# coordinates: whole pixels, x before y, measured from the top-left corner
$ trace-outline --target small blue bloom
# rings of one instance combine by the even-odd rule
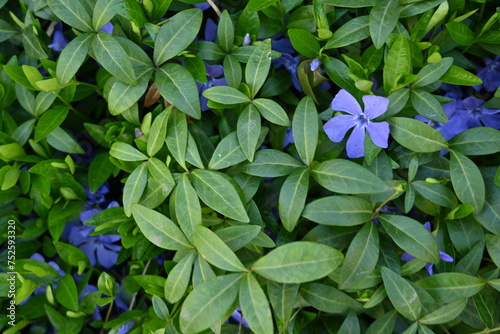
[[[489,109],[481,106],[484,101],[480,99],[473,97],[468,97],[462,101],[457,105],[454,117],[458,117],[465,125],[466,129],[477,127],[485,126],[490,127],[496,129],[500,129],[500,109]]]
[[[363,112],[360,105],[354,97],[342,88],[332,101],[330,106],[333,110],[347,112],[349,115],[344,114],[335,116],[324,125],[324,130],[332,142],[341,142],[349,129],[354,128],[347,142],[347,156],[350,158],[364,157],[364,150],[365,130],[367,131],[376,146],[383,148],[388,148],[389,126],[388,122],[372,122],[371,120],[381,115],[386,111],[389,104],[389,99],[380,96],[366,95],[362,97],[365,107],[365,111]]]
[[[317,58],[316,58],[311,61],[310,66],[311,71],[315,71],[320,67],[321,61]]]
[[[210,109],[207,104],[208,99],[201,94],[207,89],[214,86],[224,85],[228,85],[227,81],[224,77],[220,78],[223,74],[223,65],[213,65],[205,64],[207,76],[207,79],[206,83],[196,82],[198,87],[200,98],[201,107],[202,111],[206,111]]]
[[[90,193],[89,187],[85,186],[84,185],[85,192],[86,190],[87,199],[87,203],[92,206],[93,205],[102,204],[105,200],[105,195],[109,193],[109,186],[108,182],[106,182],[94,193]]]
[[[237,323],[241,323],[244,327],[249,328],[249,326],[246,320],[241,313],[241,308],[239,307],[232,313],[231,318],[233,318]]]
[[[199,9],[203,11],[204,11],[209,8],[211,7],[209,3],[207,2],[203,2],[205,3],[198,4],[194,4],[194,7]]]
[[[282,53],[281,57],[272,60],[272,63],[276,69],[280,68],[282,66],[289,72],[292,78],[292,82],[294,86],[298,91],[302,91],[300,83],[297,74],[297,69],[299,65],[300,60],[300,56],[294,57],[287,53]]]
[[[133,321],[129,321],[120,327],[116,334],[127,334],[134,325],[136,323]]]
[[[113,24],[112,24],[109,22],[105,24],[100,30],[101,31],[106,32],[110,34],[112,34],[114,28]]]
[[[285,136],[283,144],[283,148],[287,147],[290,144],[294,143],[294,140],[292,128],[290,125],[289,127],[287,127]]]
[[[244,39],[242,44],[243,46],[247,46],[250,45],[251,41],[251,38],[249,33],[246,33],[244,37]]]
[[[454,260],[450,255],[440,250],[439,252],[440,254],[440,259],[446,262],[453,262]],[[407,252],[406,252],[401,256],[401,260],[405,262],[408,262],[416,258],[415,257]],[[433,275],[434,272],[433,269],[434,264],[430,262],[425,265],[426,270],[429,275]],[[425,222],[424,226],[430,233],[431,231],[431,226],[430,222]]]
[[[497,56],[494,60],[488,59],[485,60],[486,66],[480,71],[477,74],[478,77],[484,81],[481,85],[474,86],[474,90],[475,89],[479,91],[482,88],[489,92],[496,91],[500,86],[500,56]]]
[[[66,46],[68,43],[68,39],[64,36],[62,22],[60,22],[56,24],[52,37],[52,43],[48,45],[48,49],[49,48],[57,52],[61,52]]]
[[[447,123],[442,123],[430,120],[424,117],[419,115],[415,116],[415,119],[419,120],[426,123],[440,132],[447,141],[452,138],[456,135],[466,130],[468,128],[460,115],[459,117],[456,113],[457,106],[462,102],[460,101],[453,101],[453,102],[443,105],[443,108],[448,118],[449,119]]]

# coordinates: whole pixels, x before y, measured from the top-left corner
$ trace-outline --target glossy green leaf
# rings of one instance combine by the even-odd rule
[[[267,77],[269,70],[271,62],[271,43],[270,39],[267,39],[257,46],[251,55],[246,66],[245,72],[245,76],[246,82],[250,89],[252,97],[256,96],[257,93],[264,83]]]
[[[98,62],[101,63],[104,68],[119,80],[131,85],[137,85],[137,79],[131,62],[122,46],[118,43],[114,37],[107,33],[100,30],[99,32],[92,41],[92,48]]]
[[[241,307],[242,313],[250,328],[255,333],[274,333],[271,312],[267,298],[259,283],[252,273],[244,275],[240,285],[239,296],[239,300]]]
[[[200,119],[201,115],[201,109],[199,99],[198,90],[195,81],[189,71],[180,65],[175,63],[167,63],[159,68],[156,75],[156,83],[159,91],[164,98],[170,103],[188,115],[196,119]]]
[[[59,83],[64,86],[69,82],[79,69],[85,60],[96,35],[89,33],[85,34],[82,34],[71,40],[67,46],[62,50],[57,62],[56,71],[56,76]]]
[[[430,120],[441,123],[448,123],[448,118],[444,111],[444,110],[437,98],[432,94],[426,92],[422,90],[413,90],[411,93],[411,98],[412,104],[416,111],[422,116]]]
[[[419,319],[419,322],[423,324],[428,325],[443,324],[452,321],[458,317],[462,312],[465,308],[467,301],[466,299],[460,299],[456,301],[443,306],[430,313]]]
[[[316,37],[307,31],[302,29],[289,29],[288,34],[291,43],[295,50],[305,57],[314,58],[318,57],[320,49],[320,45]]]
[[[386,94],[392,93],[395,89],[399,79],[403,76],[410,73],[411,61],[411,57],[409,45],[408,40],[405,34],[400,34],[396,41],[392,45],[387,56],[386,63],[391,65],[384,67],[383,77],[384,87]]]
[[[76,140],[60,127],[57,127],[46,136],[47,142],[53,147],[61,151],[66,153],[81,154],[85,153]]]
[[[484,237],[486,237],[486,247],[490,256],[493,261],[497,266],[498,267],[500,267],[500,236],[491,234],[488,234]]]
[[[321,311],[329,313],[345,313],[350,310],[359,311],[363,308],[358,302],[346,294],[330,286],[318,283],[309,283],[301,285],[300,293],[302,297],[315,308]]]
[[[236,89],[228,86],[214,86],[204,91],[203,94],[208,99],[221,104],[236,104],[248,102],[250,101],[249,97],[244,94]]]
[[[138,82],[136,85],[130,85],[124,82],[117,80],[115,80],[111,86],[108,97],[108,107],[111,114],[115,116],[123,113],[134,106],[147,90],[151,73],[153,69],[146,66],[141,66],[136,69],[136,74]]]
[[[234,187],[221,173],[208,170],[195,169],[190,175],[192,183],[199,197],[204,203],[218,212],[232,219],[244,222],[249,222],[249,218],[238,194]]]
[[[388,39],[391,33],[394,29],[398,21],[400,8],[398,0],[384,0],[382,1],[377,1],[370,12],[369,21],[370,34],[374,44],[377,49],[381,48]]]
[[[114,17],[115,13],[112,8],[114,6],[120,2],[120,0],[97,0],[97,1],[93,10],[92,20],[92,24],[95,31],[98,31]]]
[[[437,263],[439,260],[439,252],[437,244],[430,232],[420,223],[408,217],[397,215],[380,214],[378,217],[382,225],[394,242],[405,251],[417,258],[428,262]]]
[[[318,114],[312,98],[309,96],[305,96],[299,103],[295,111],[292,123],[292,128],[295,145],[299,155],[304,163],[308,166],[314,159],[318,138]]]
[[[261,231],[261,227],[256,225],[243,225],[230,226],[222,229],[219,229],[215,232],[220,238],[232,251],[236,251],[242,248],[252,241],[258,236]]]
[[[56,107],[47,111],[42,115],[38,121],[37,126],[35,132],[35,141],[39,141],[43,139],[62,124],[66,118],[70,110],[66,107]]]
[[[241,82],[242,78],[242,70],[240,62],[232,55],[225,55],[223,63],[224,73],[224,77],[225,77],[230,87],[237,88]]]
[[[250,0],[248,4],[247,9],[250,12],[254,12],[262,10],[274,4],[278,0]]]
[[[367,329],[365,333],[368,334],[392,334],[395,326],[398,313],[394,310],[391,310],[373,322]]]
[[[417,80],[411,85],[416,88],[426,86],[433,83],[441,78],[449,69],[453,63],[453,58],[449,57],[444,57],[441,62],[428,64],[426,65],[419,71]]]
[[[447,143],[443,136],[436,130],[423,122],[414,119],[406,118],[397,118],[393,117],[393,118],[388,119],[391,131],[391,136],[401,145],[415,152],[434,152],[447,149]]]
[[[255,158],[253,162],[244,166],[242,171],[248,174],[263,177],[275,177],[284,176],[292,173],[296,169],[303,166],[298,160],[283,152],[273,149],[259,150],[255,155]]]
[[[188,133],[186,116],[178,110],[173,109],[167,121],[167,125],[166,142],[168,149],[175,159],[181,166],[185,168],[185,159],[187,148],[187,141]]]
[[[221,140],[217,146],[213,154],[208,166],[209,169],[217,170],[229,167],[237,164],[245,160],[246,158],[238,142],[237,134],[236,132],[232,132]]]
[[[247,159],[251,162],[253,161],[255,153],[258,143],[261,130],[261,119],[259,113],[253,104],[249,104],[242,112],[238,119],[237,128],[237,136],[240,147]]]
[[[255,262],[251,269],[263,277],[282,283],[302,283],[318,279],[327,275],[331,272],[342,262],[343,258],[342,253],[332,247],[312,242],[299,241],[286,244],[275,249]]]
[[[153,122],[148,136],[147,147],[147,152],[149,156],[153,156],[161,149],[165,142],[166,137],[167,125],[168,120],[170,115],[170,110],[167,109],[161,113],[155,118]]]
[[[219,24],[217,30],[217,35],[220,46],[227,52],[231,51],[233,47],[234,37],[234,27],[228,12],[225,9],[220,17]]]
[[[35,119],[30,119],[20,125],[19,126],[12,134],[12,138],[16,141],[21,145],[25,145],[28,141],[30,137],[34,127],[34,125],[36,121]]]
[[[360,334],[360,327],[358,319],[355,313],[351,312],[350,312],[342,324],[338,332],[338,334]]]
[[[491,292],[494,291],[487,291],[490,289],[484,289],[478,293],[473,296],[474,305],[483,323],[489,328],[494,328],[498,321],[499,313],[499,309],[497,301],[497,294]]]
[[[139,166],[131,173],[126,182],[123,192],[123,205],[126,215],[130,218],[132,211],[132,204],[138,203],[146,187],[147,177],[147,164],[148,163],[144,162]]]
[[[132,146],[128,144],[121,142],[115,142],[111,147],[110,152],[109,152],[111,156],[123,161],[140,161],[147,160],[148,157]]]
[[[339,288],[344,290],[350,287],[354,287],[371,273],[375,267],[377,263],[379,255],[379,237],[377,227],[372,222],[368,222],[358,232],[350,244],[345,257],[344,263],[342,267],[340,278]]]
[[[96,156],[92,161],[89,167],[88,176],[88,180],[90,193],[95,193],[106,181],[110,177],[112,173],[115,168],[114,164],[109,159],[110,156],[107,152],[103,152]]]
[[[450,208],[454,208],[457,204],[457,199],[455,195],[452,190],[442,184],[438,183],[434,184],[428,184],[424,181],[415,181],[411,184],[417,192],[425,198],[441,206]]]
[[[450,174],[454,190],[458,198],[464,203],[472,205],[474,208],[474,213],[480,213],[483,207],[485,200],[485,190],[484,181],[478,168],[474,163],[474,162],[459,152],[451,151],[450,168]]]
[[[165,282],[164,290],[165,292],[165,298],[169,303],[174,304],[178,302],[184,295],[189,284],[194,261],[196,256],[194,252],[190,252],[190,253],[177,263],[173,269],[169,273]]]
[[[155,245],[161,248],[171,250],[180,250],[192,248],[192,246],[178,227],[170,219],[158,212],[135,203],[132,207],[132,213],[135,220],[141,231],[148,240]]]
[[[200,204],[195,190],[191,184],[187,175],[186,174],[182,174],[179,179],[175,194],[175,209],[177,220],[181,228],[189,240],[193,242],[193,236],[195,227],[202,224],[202,213]]]
[[[268,281],[267,290],[272,307],[276,316],[280,321],[285,322],[289,320],[292,315],[294,303],[297,297],[300,284],[291,284],[279,283],[272,281]]]
[[[201,256],[210,263],[215,266],[224,270],[240,272],[245,271],[246,269],[238,258],[234,253],[214,232],[203,226],[200,225],[195,227],[194,234],[194,244]]]
[[[451,37],[457,44],[462,45],[466,45],[464,46],[471,45],[474,41],[474,34],[467,25],[463,23],[455,22],[450,22],[445,25]]]
[[[302,215],[305,218],[320,224],[339,226],[348,226],[359,225],[371,219],[373,209],[371,203],[364,199],[352,196],[329,196],[313,201],[306,205]]]
[[[288,176],[283,185],[280,191],[278,208],[280,213],[280,217],[284,227],[289,232],[293,231],[297,223],[304,208],[309,186],[309,170],[304,168],[305,169],[297,169]]]
[[[167,306],[165,302],[161,298],[157,296],[153,296],[152,299],[152,304],[155,312],[158,317],[163,320],[168,320],[169,316],[169,311]]]
[[[180,313],[180,326],[183,333],[197,333],[207,329],[220,319],[232,306],[238,295],[239,287],[242,274],[231,274],[229,275],[219,276],[198,285],[188,296],[184,301]]]
[[[446,303],[456,302],[455,301],[473,296],[484,288],[485,283],[483,279],[476,277],[460,273],[448,273],[441,273],[421,279],[416,283],[423,288],[434,298],[439,301]]]
[[[69,0],[48,0],[47,3],[52,12],[63,21],[69,25],[77,29],[87,32],[93,31],[91,23],[91,18],[90,14],[82,3]]]
[[[452,150],[457,151],[465,155],[484,155],[496,153],[500,151],[500,131],[494,129],[489,127],[473,127],[458,134],[451,139],[449,143]]]
[[[382,276],[387,293],[390,300],[398,312],[408,319],[413,320],[417,320],[420,316],[422,306],[418,294],[412,286],[407,280],[386,267],[382,267]]]
[[[312,171],[313,178],[321,185],[327,189],[338,193],[351,194],[374,193],[388,190],[388,186],[377,176],[365,168],[351,161],[338,159],[332,159],[313,166]]]
[[[494,167],[486,169],[482,169],[485,182],[485,192],[486,194],[483,209],[480,213],[474,214],[474,218],[484,227],[490,231],[495,234],[500,234],[500,187],[497,186],[494,181],[495,179],[495,173],[497,169]]]
[[[333,35],[328,41],[325,47],[327,49],[338,48],[346,46],[362,40],[370,36],[369,17],[368,15],[364,16],[360,16],[350,20],[335,31]]]
[[[479,85],[483,83],[481,79],[468,71],[458,66],[452,65],[448,71],[440,78],[440,81],[451,84],[458,85],[470,86]]]
[[[287,126],[291,125],[288,116],[283,108],[279,104],[272,100],[268,99],[263,99],[259,98],[252,101],[253,104],[264,118],[273,123],[278,125]]]
[[[78,297],[77,288],[74,280],[71,275],[64,275],[58,282],[56,291],[55,296],[58,302],[62,304],[65,307],[73,311],[78,311]]]
[[[176,56],[189,46],[199,32],[201,25],[203,16],[201,10],[195,8],[183,10],[170,18],[168,22],[163,25],[158,32],[155,42],[154,57],[154,62],[158,67],[168,60]]]
[[[149,172],[152,176],[154,178],[159,181],[169,185],[175,185],[175,183],[171,173],[166,164],[159,160],[155,158],[150,158],[148,162],[148,168]]]

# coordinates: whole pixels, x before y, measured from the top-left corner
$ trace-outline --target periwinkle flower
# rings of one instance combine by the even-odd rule
[[[105,202],[105,195],[109,193],[109,185],[106,181],[95,193],[90,193],[89,187],[85,186],[84,185],[85,192],[86,190],[87,202],[90,206],[91,205],[101,204]]]
[[[110,34],[112,34],[114,27],[112,23],[110,22],[106,23],[100,30],[100,31],[106,32]]]
[[[487,92],[492,92],[496,90],[500,87],[500,56],[497,56],[494,60],[488,59],[485,60],[486,66],[480,71],[477,74],[478,77],[483,80],[483,84],[479,85],[473,87],[477,90],[481,90],[483,87]]]
[[[287,147],[290,144],[294,143],[294,140],[292,128],[290,125],[288,128],[287,126],[285,137],[284,136],[283,148]]]
[[[462,102],[460,101],[453,101],[453,102],[443,105],[443,108],[448,118],[449,119],[447,123],[442,123],[430,120],[420,115],[415,116],[415,119],[419,120],[426,123],[430,126],[434,128],[447,140],[451,139],[456,135],[466,130],[467,126],[460,116],[456,116],[456,110],[457,106]]]
[[[244,327],[249,328],[249,326],[246,320],[241,313],[241,308],[239,307],[232,313],[231,318],[233,318],[237,323],[241,323]]]
[[[322,127],[332,142],[341,142],[349,129],[354,128],[347,142],[346,148],[348,157],[353,158],[364,157],[364,152],[365,130],[366,130],[376,146],[383,148],[388,148],[388,139],[390,130],[388,122],[372,122],[373,119],[383,114],[387,109],[389,102],[387,98],[378,96],[366,95],[362,97],[365,107],[365,111],[363,112],[360,105],[354,97],[347,91],[343,89],[333,98],[330,106],[333,110],[347,112],[349,115],[344,114],[335,116]]]
[[[48,45],[48,49],[49,48],[57,52],[61,52],[66,46],[68,44],[68,40],[67,39],[63,33],[63,29],[62,22],[60,22],[56,24],[52,37],[52,43]]]
[[[129,321],[120,327],[116,334],[127,334],[134,325],[136,323],[133,321]]]
[[[439,249],[440,259],[446,262],[453,262],[454,260],[450,255],[440,250]],[[408,262],[416,258],[415,257],[407,252],[406,252],[401,256],[401,260],[405,262]],[[433,268],[434,264],[430,262],[425,265],[426,272],[427,270],[428,275],[433,275],[434,271]],[[424,226],[430,233],[431,231],[431,226],[430,222],[425,222]]]
[[[310,69],[311,71],[315,71],[320,67],[321,61],[317,58],[316,58],[312,60],[310,64]]]
[[[224,85],[228,86],[227,80],[223,77],[222,77],[224,73],[222,65],[213,65],[205,64],[207,77],[206,83],[196,82],[198,87],[200,98],[201,107],[202,111],[206,111],[210,109],[207,104],[208,100],[202,93],[209,88],[215,86]]]
[[[500,109],[489,109],[481,106],[484,101],[480,99],[473,97],[468,97],[462,101],[458,104],[457,104],[454,117],[458,117],[465,125],[466,129],[477,127],[485,126],[490,127],[496,129],[500,129]]]
[[[281,57],[272,60],[272,63],[276,69],[277,69],[283,66],[290,74],[292,79],[292,82],[294,86],[298,91],[302,91],[300,83],[297,74],[297,69],[299,65],[300,61],[300,56],[294,57],[287,53],[282,53]]]

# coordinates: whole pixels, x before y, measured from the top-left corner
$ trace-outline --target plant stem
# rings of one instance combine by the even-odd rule
[[[222,14],[221,12],[215,3],[211,0],[207,0],[207,1],[213,9],[217,14],[220,18]]]
[[[137,291],[132,297],[132,298],[131,302],[129,306],[129,310],[132,310],[133,307],[138,293]],[[148,260],[141,274],[141,275],[145,275],[146,272],[151,262],[151,258],[150,260]]]
[[[383,207],[384,206],[390,201],[398,194],[403,191],[398,188],[400,187],[396,188],[395,193],[393,194],[388,198],[374,211],[370,220],[374,219],[378,214]]]

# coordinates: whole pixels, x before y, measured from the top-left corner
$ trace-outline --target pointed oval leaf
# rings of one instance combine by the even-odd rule
[[[250,101],[249,97],[244,94],[238,90],[232,87],[226,86],[220,85],[222,86],[215,86],[205,90],[203,93],[203,96],[212,101],[222,104],[236,104],[248,102]]]
[[[370,220],[373,212],[372,204],[368,201],[359,197],[349,196],[329,196],[314,201],[306,205],[302,215],[303,217],[320,224],[339,226],[349,226],[358,225]]]
[[[134,106],[146,91],[148,87],[149,80],[151,76],[152,68],[144,66],[142,66],[136,69],[136,74],[138,82],[136,85],[130,85],[124,82],[117,80],[112,84],[107,98],[108,100],[108,107],[111,114],[115,116],[125,112],[129,109]]]
[[[452,66],[453,62],[453,57],[445,57],[438,63],[433,63],[425,65],[418,73],[418,79],[411,85],[415,88],[426,86],[433,83],[441,78],[448,70]]]
[[[219,229],[215,232],[221,239],[232,251],[236,251],[242,248],[254,240],[261,231],[261,227],[256,225],[241,225],[239,226],[230,226],[225,228]]]
[[[318,56],[320,49],[320,45],[318,41],[314,35],[307,31],[302,29],[289,29],[288,34],[291,43],[295,50],[304,56],[310,58],[315,58]]]
[[[478,213],[482,211],[485,200],[485,185],[480,171],[474,162],[459,152],[451,151],[450,168],[450,175],[454,190],[457,196],[462,202],[474,206],[474,213]]]
[[[374,44],[377,49],[381,48],[388,39],[395,27],[398,21],[400,9],[399,2],[396,0],[385,0],[381,1],[377,1],[370,12],[369,21],[370,33]]]
[[[450,141],[450,149],[457,151],[467,156],[474,155],[484,155],[496,153],[500,151],[500,131],[494,129],[489,127],[476,127],[464,131],[453,137]]]
[[[60,85],[64,86],[69,82],[79,69],[85,60],[89,51],[95,35],[90,33],[80,35],[70,41],[68,45],[62,50],[57,62],[56,69],[56,76]]]
[[[153,156],[161,149],[165,142],[166,137],[167,123],[169,116],[170,112],[169,110],[165,110],[156,117],[153,122],[148,136],[147,147],[147,152],[149,156]]]
[[[455,301],[473,296],[484,288],[486,282],[481,278],[459,273],[453,273],[441,273],[421,279],[416,283],[427,291],[435,299],[444,303],[450,303]]]
[[[400,117],[393,117],[388,119],[391,131],[391,136],[401,145],[415,152],[420,152],[424,153],[429,152],[435,152],[447,149],[447,143],[445,139],[438,131],[421,121],[413,119]]]
[[[226,52],[230,52],[233,48],[234,36],[234,29],[232,21],[229,14],[227,10],[224,10],[220,18],[219,24],[217,30],[217,35],[219,44]]]
[[[260,99],[254,99],[252,102],[263,117],[272,123],[279,125],[286,126],[291,126],[290,121],[285,111],[279,104],[272,100],[259,98]]]
[[[186,116],[178,110],[173,109],[168,119],[167,124],[166,143],[168,148],[170,152],[174,157],[177,162],[185,169],[185,160],[187,148],[188,132]]]
[[[35,141],[38,142],[44,138],[62,124],[65,120],[69,112],[69,108],[64,106],[59,106],[61,107],[56,107],[51,109],[47,111],[39,118],[35,132]]]
[[[123,205],[125,213],[127,217],[131,216],[132,205],[138,203],[146,187],[147,181],[147,164],[148,163],[144,162],[136,168],[130,175],[127,180],[123,192]]]
[[[121,0],[97,0],[93,12],[92,19],[92,23],[95,30],[96,31],[100,30],[103,26],[109,22],[115,15],[115,11],[111,8],[121,2]]]
[[[441,206],[452,208],[456,207],[457,203],[457,199],[455,195],[452,190],[442,184],[438,183],[434,184],[428,184],[424,181],[414,181],[411,185],[417,192],[425,198]]]
[[[411,57],[409,45],[406,35],[403,32],[392,45],[387,56],[386,63],[391,65],[389,66],[384,66],[383,77],[385,94],[389,94],[393,92],[397,83],[398,79],[405,75],[410,74],[411,62]]]
[[[67,153],[81,154],[85,153],[76,140],[64,130],[60,127],[56,127],[51,133],[49,133],[46,137],[48,144],[60,151]]]
[[[411,98],[412,104],[416,111],[422,116],[430,120],[435,121],[441,123],[448,123],[448,118],[444,111],[444,110],[440,103],[434,95],[419,89],[411,91]]]
[[[443,324],[451,321],[457,318],[462,312],[465,308],[467,304],[467,299],[461,299],[456,301],[449,304],[445,305],[430,313],[419,319],[419,322],[426,325],[430,325]]]
[[[313,99],[309,96],[305,96],[299,103],[295,111],[292,122],[293,137],[297,151],[303,162],[308,166],[313,161],[316,149],[318,138],[318,114]]]
[[[287,322],[292,315],[293,309],[294,304],[297,297],[300,285],[298,284],[291,284],[279,283],[269,280],[267,286],[267,290],[272,307],[277,318],[283,322]]]
[[[165,282],[164,290],[165,294],[165,298],[169,303],[174,304],[180,300],[183,297],[190,282],[191,273],[195,257],[196,256],[194,252],[190,252],[190,253],[177,263],[173,269],[169,273]]]
[[[271,334],[274,333],[271,310],[270,311],[269,303],[265,294],[257,280],[252,273],[244,275],[240,285],[239,296],[239,300],[243,316],[254,333],[267,333]]]
[[[193,241],[193,236],[195,227],[202,224],[202,213],[200,204],[195,190],[191,184],[187,175],[183,173],[179,179],[175,194],[175,211],[178,223],[185,234],[190,241]]]
[[[279,204],[278,206],[282,222],[286,230],[290,232],[294,229],[304,208],[309,186],[309,170],[305,168],[303,169],[297,169],[288,176],[283,185],[280,191],[279,198]]]
[[[71,275],[64,275],[58,282],[56,291],[55,296],[58,302],[60,303],[65,307],[73,311],[78,311],[78,294],[76,285],[74,280]]]
[[[88,175],[88,180],[90,193],[95,193],[106,181],[110,177],[112,173],[116,166],[110,161],[108,152],[103,152],[95,157],[92,161],[89,168]]]
[[[129,144],[121,142],[114,142],[110,149],[110,155],[115,158],[124,161],[140,161],[147,160],[148,157],[138,150]]]
[[[236,132],[232,132],[221,140],[217,146],[212,156],[208,166],[209,169],[217,170],[229,167],[237,164],[245,160],[246,158],[238,142],[237,134]]]
[[[267,39],[257,46],[251,55],[246,66],[245,72],[245,76],[246,82],[250,88],[251,94],[253,98],[257,93],[264,83],[267,77],[271,63],[271,40]]]
[[[253,161],[255,152],[257,148],[260,134],[261,130],[261,118],[259,113],[253,104],[249,104],[240,115],[238,119],[237,128],[237,135],[239,144],[241,149],[245,155],[247,159],[251,162]]]
[[[359,312],[362,310],[362,305],[358,302],[346,294],[328,285],[317,283],[308,283],[302,285],[300,291],[303,298],[316,309],[329,313],[345,313],[351,310]]]
[[[292,173],[296,169],[303,166],[301,163],[291,156],[283,152],[273,149],[259,150],[255,155],[255,159],[252,163],[248,164],[243,167],[243,172],[252,175],[263,177],[275,177],[284,176]]]
[[[420,316],[422,306],[417,292],[407,280],[386,267],[382,267],[382,276],[387,294],[390,300],[398,312],[408,319],[413,320],[417,320]]]
[[[364,16],[360,16],[348,21],[338,29],[337,29],[333,35],[328,41],[324,49],[338,48],[349,45],[364,39],[370,36],[369,17],[368,15]]]
[[[70,0],[48,0],[47,3],[52,12],[63,21],[69,25],[77,29],[81,30],[85,32],[89,32],[93,31],[91,23],[91,18],[85,7],[78,1],[77,2]]]

